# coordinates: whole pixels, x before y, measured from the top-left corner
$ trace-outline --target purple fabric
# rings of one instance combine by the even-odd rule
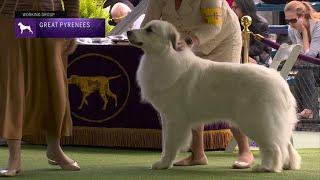
[[[320,65],[320,59],[318,58],[311,57],[300,53],[298,57],[300,59],[307,62],[315,64]],[[262,41],[264,43],[275,49],[279,49],[280,45],[279,44],[272,41],[266,38],[263,38]]]
[[[89,78],[80,80],[86,84],[82,90],[79,84],[69,82],[69,95],[71,111],[72,111],[73,125],[78,126],[124,128],[160,129],[161,128],[157,112],[148,104],[141,103],[140,96],[140,90],[136,83],[135,77],[140,58],[143,53],[140,49],[126,45],[79,45],[74,53],[68,58],[68,71],[67,73],[69,80],[72,75],[77,75],[77,78]],[[112,93],[117,96],[117,106],[114,98],[108,96],[110,93],[102,93],[107,95],[108,102],[105,110],[103,109],[104,101],[99,91],[104,89],[108,85]],[[225,129],[229,127],[227,123],[216,123],[205,126],[205,130]],[[100,81],[94,81],[100,77],[116,77],[102,86]],[[86,103],[79,109],[83,96],[90,88],[95,89],[86,97]]]

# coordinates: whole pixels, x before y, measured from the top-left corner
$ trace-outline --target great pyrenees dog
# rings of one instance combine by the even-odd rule
[[[179,34],[173,25],[165,21],[153,20],[140,29],[127,32],[128,38],[131,44],[142,49],[144,53],[141,59],[137,73],[137,82],[141,89],[141,95],[143,100],[151,104],[161,114],[163,143],[161,159],[152,165],[152,169],[166,169],[171,168],[178,152],[189,142],[191,135],[191,129],[202,123],[227,120],[241,128],[249,137],[256,141],[260,148],[261,164],[254,167],[253,171],[274,172],[280,172],[284,169],[300,169],[300,157],[290,142],[294,126],[297,121],[296,112],[296,102],[287,83],[276,70],[269,69],[260,65],[215,62],[198,57],[188,48],[177,50],[176,45],[179,38]]]

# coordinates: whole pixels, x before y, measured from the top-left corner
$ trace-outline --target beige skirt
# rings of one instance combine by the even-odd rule
[[[8,17],[0,16],[0,25],[1,29],[0,36],[0,137],[8,139],[20,139],[24,135],[38,135],[43,134],[54,137],[69,136],[72,131],[72,123],[68,97],[66,69],[67,61],[66,47],[67,43],[66,39],[16,39],[14,33],[14,18]]]

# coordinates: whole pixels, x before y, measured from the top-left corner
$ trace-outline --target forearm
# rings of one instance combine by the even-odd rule
[[[305,28],[303,28],[302,32],[302,36],[303,50],[304,53],[308,53],[309,51],[310,46],[310,42],[308,34],[308,30]]]

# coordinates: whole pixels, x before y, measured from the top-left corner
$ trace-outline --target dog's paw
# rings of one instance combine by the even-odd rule
[[[168,169],[172,167],[172,163],[168,163],[160,160],[160,161],[155,162],[151,167],[151,169],[156,170]]]
[[[252,171],[257,172],[269,172],[269,170],[264,166],[261,165],[257,165],[253,167],[252,170]]]
[[[281,170],[267,168],[266,166],[261,165],[257,165],[253,167],[252,170],[252,171],[257,172],[281,172]]]
[[[288,164],[284,164],[283,166],[283,170],[291,170],[290,165]]]

